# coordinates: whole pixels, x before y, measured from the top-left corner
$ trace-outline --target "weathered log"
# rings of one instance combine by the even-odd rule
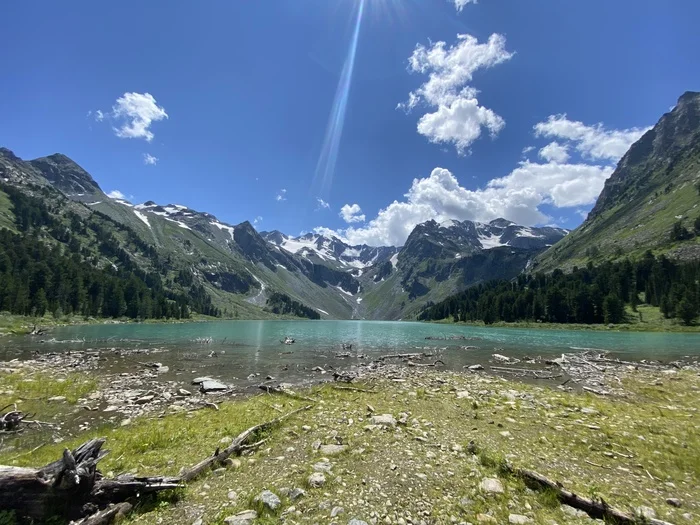
[[[126,516],[131,511],[133,507],[130,503],[123,502],[117,504],[111,505],[107,508],[83,519],[76,523],[75,525],[109,525]]]
[[[23,420],[27,418],[28,416],[20,411],[12,410],[0,416],[0,431],[8,432],[17,430]],[[6,406],[3,410],[7,408]]]
[[[309,410],[314,405],[307,405],[307,406],[297,409],[279,417],[261,424],[253,426],[243,432],[233,439],[232,443],[222,451],[217,448],[213,455],[203,460],[189,468],[182,471],[180,475],[180,479],[185,482],[191,481],[213,466],[220,464],[233,454],[238,454],[247,448],[249,440],[258,433],[273,427],[277,425],[286,419],[302,411]]]
[[[530,488],[540,490],[550,490],[554,492],[561,503],[566,504],[576,509],[584,511],[592,518],[602,520],[620,525],[634,525],[640,523],[640,517],[632,516],[607,504],[602,498],[598,501],[583,497],[566,490],[559,484],[534,471],[523,469],[515,469],[508,467],[509,472],[522,479]],[[668,522],[653,518],[648,518],[643,522],[652,525],[673,525]]]

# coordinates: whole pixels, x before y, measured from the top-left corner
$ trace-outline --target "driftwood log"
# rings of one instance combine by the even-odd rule
[[[647,518],[643,521],[639,516],[633,516],[607,504],[602,498],[598,501],[583,497],[564,489],[562,485],[534,471],[523,469],[507,467],[508,472],[523,480],[531,488],[537,490],[552,490],[556,495],[560,502],[587,513],[592,518],[620,525],[637,525],[642,522],[651,525],[673,525],[668,522],[653,518]]]
[[[210,468],[222,464],[229,456],[261,446],[267,439],[253,441],[259,434],[276,426],[288,418],[313,406],[308,405],[261,424],[249,428],[237,436],[227,448],[221,451],[217,448],[214,454],[189,468],[183,469],[179,477],[137,477],[129,475],[122,475],[115,478],[104,478],[97,468],[97,463],[108,453],[102,449],[106,440],[102,438],[90,440],[72,451],[65,449],[62,458],[41,468],[25,468],[0,465],[0,509],[14,511],[19,519],[42,523],[52,517],[78,521],[78,525],[107,525],[128,513],[143,496],[180,487],[186,482],[193,480]]]
[[[8,412],[4,414],[0,415],[0,432],[11,432],[16,431],[19,427],[21,423],[27,416],[27,415],[15,409]],[[7,409],[10,405],[0,410],[1,411]]]

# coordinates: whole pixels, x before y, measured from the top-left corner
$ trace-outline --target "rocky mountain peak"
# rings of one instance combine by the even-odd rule
[[[29,161],[28,164],[40,172],[42,176],[48,180],[52,185],[65,194],[70,196],[75,195],[92,195],[96,193],[101,193],[100,187],[90,175],[80,166],[68,157],[59,153]]]

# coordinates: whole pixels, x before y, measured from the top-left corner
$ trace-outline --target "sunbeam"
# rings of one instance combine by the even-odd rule
[[[318,189],[321,196],[327,198],[331,188],[339,151],[340,143],[343,131],[356,56],[366,0],[359,0],[357,16],[348,52],[339,81],[327,126],[323,144],[314,175],[314,187]]]

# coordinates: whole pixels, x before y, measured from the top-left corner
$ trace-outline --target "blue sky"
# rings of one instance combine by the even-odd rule
[[[212,213],[229,224],[258,218],[257,229],[279,229],[289,234],[327,228],[355,243],[401,244],[414,225],[429,218],[489,220],[501,216],[525,224],[555,224],[571,228],[580,223],[624,150],[687,90],[699,90],[700,5],[697,1],[595,0],[576,2],[557,0],[308,0],[174,2],[170,1],[58,2],[9,2],[0,21],[4,49],[0,93],[0,144],[26,159],[61,151],[86,168],[106,191],[118,190],[135,202],[177,203]]]

